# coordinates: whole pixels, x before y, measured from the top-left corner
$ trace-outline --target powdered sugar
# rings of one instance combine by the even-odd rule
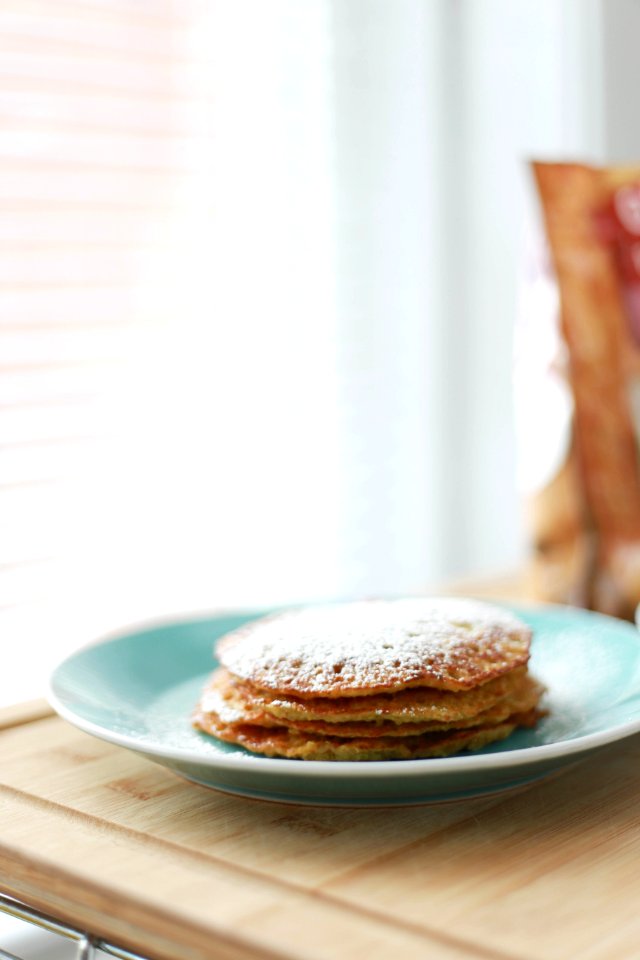
[[[530,629],[509,612],[488,604],[457,598],[417,598],[388,601],[369,601],[300,609],[251,623],[220,640],[218,649],[221,662],[233,673],[266,689],[310,695],[345,695],[397,688],[416,682],[453,689],[475,685],[527,661]]]
[[[205,713],[216,713],[222,723],[231,724],[242,722],[245,718],[245,712],[233,703],[230,704],[221,694],[217,687],[208,687],[203,693],[200,702],[200,709]]]

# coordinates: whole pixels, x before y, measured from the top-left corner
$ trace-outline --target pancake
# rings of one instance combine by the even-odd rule
[[[473,717],[441,723],[435,722],[398,724],[390,722],[371,722],[330,724],[320,721],[296,721],[287,723],[287,727],[298,732],[319,735],[355,738],[366,737],[413,736],[433,732],[443,732],[455,729],[467,729],[477,727],[490,727],[504,722],[514,715],[525,714],[536,708],[544,689],[541,684],[530,677],[525,677],[520,689],[497,704]]]
[[[215,714],[218,721],[227,725],[250,724],[266,727],[285,726],[296,731],[330,736],[357,737],[404,736],[467,727],[492,725],[503,721],[513,714],[526,712],[536,706],[544,688],[522,670],[516,671],[501,684],[502,697],[486,709],[477,709],[473,715],[464,710],[455,711],[453,704],[446,720],[430,720],[399,722],[382,718],[370,712],[370,719],[362,721],[353,720],[343,713],[336,722],[314,719],[313,708],[305,716],[304,707],[314,701],[301,701],[297,719],[280,720],[263,707],[260,697],[254,696],[246,684],[239,683],[225,670],[217,670],[198,704],[200,712]],[[397,695],[404,698],[406,706],[408,697],[422,695],[425,691],[405,691]],[[468,698],[469,694],[444,694],[450,698]],[[364,698],[352,698],[357,705],[367,703]],[[482,706],[482,701],[476,699],[476,707]],[[393,700],[395,695],[387,695],[388,699]]]
[[[251,685],[233,678],[227,671],[222,671],[240,695],[245,705],[263,709],[271,716],[280,721],[321,721],[331,723],[373,721],[390,721],[396,723],[423,722],[451,722],[473,717],[482,711],[490,708],[512,693],[526,673],[526,668],[521,667],[471,690],[456,693],[426,688],[415,688],[391,694],[374,694],[367,697],[317,698],[297,699],[259,690]],[[236,693],[229,693],[231,700]]]
[[[232,673],[262,690],[302,699],[360,697],[424,687],[454,691],[471,690],[528,663],[531,629],[516,617],[492,605],[458,598],[420,598],[388,601],[371,601],[306,608],[255,620],[220,639],[217,649],[220,662]]]
[[[355,738],[321,737],[289,731],[285,728],[268,728],[247,724],[226,725],[216,720],[213,714],[195,714],[194,723],[197,728],[222,740],[239,745],[252,752],[267,756],[306,760],[353,761],[404,760],[450,756],[464,750],[477,750],[489,744],[507,738],[518,726],[533,725],[538,717],[533,710],[530,714],[513,717],[503,723],[492,726],[405,737]]]
[[[229,725],[243,723],[277,727],[283,726],[283,722],[267,712],[259,697],[250,696],[247,686],[235,678],[222,667],[214,672],[203,692],[197,707],[197,711],[204,714],[215,714],[221,723]]]
[[[449,598],[364,602],[303,609],[256,620],[221,638],[216,648],[221,665],[212,676],[191,719],[196,729],[265,756],[307,760],[358,761],[412,759],[449,756],[464,750],[476,750],[508,736],[518,726],[533,726],[542,714],[537,707],[544,689],[527,671],[531,631],[523,622],[501,609],[474,601]]]

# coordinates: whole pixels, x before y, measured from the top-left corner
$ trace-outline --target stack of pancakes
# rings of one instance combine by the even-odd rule
[[[223,637],[216,646],[221,667],[215,671],[193,715],[194,726],[206,733],[264,755],[312,760],[377,760],[443,757],[465,750],[475,750],[508,736],[517,726],[533,726],[542,714],[538,707],[543,688],[527,671],[531,633],[528,626],[506,611],[484,603],[452,598],[369,601],[296,610],[254,621]]]

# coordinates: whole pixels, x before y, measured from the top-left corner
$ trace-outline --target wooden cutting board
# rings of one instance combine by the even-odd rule
[[[640,737],[628,738],[569,771],[520,794],[434,807],[383,810],[302,808],[229,797],[187,782],[133,754],[80,733],[37,703],[0,712],[0,888],[47,912],[149,956],[174,960],[293,958],[297,960],[488,960],[636,960],[640,954]]]

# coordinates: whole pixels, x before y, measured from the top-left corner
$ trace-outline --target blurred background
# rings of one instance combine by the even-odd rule
[[[639,77],[640,2],[631,0],[153,0],[4,0],[0,8],[0,632],[4,653],[0,701],[37,695],[53,660],[102,631],[141,618],[183,611],[413,592],[457,577],[517,571],[527,553],[517,479],[512,373],[513,344],[527,232],[536,215],[527,159],[639,160],[640,137],[633,100]]]

